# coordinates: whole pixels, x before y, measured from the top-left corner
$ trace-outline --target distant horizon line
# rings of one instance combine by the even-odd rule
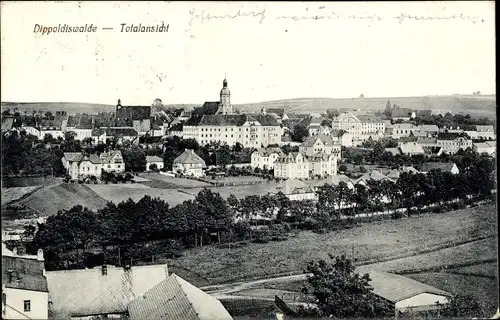
[[[443,94],[425,95],[403,96],[393,96],[365,97],[361,98],[359,97],[343,98],[321,97],[310,97],[288,98],[277,99],[260,101],[256,102],[245,102],[234,104],[234,106],[243,105],[248,105],[265,103],[282,101],[305,100],[322,100],[320,99],[329,100],[348,100],[363,99],[367,100],[374,99],[390,99],[413,98],[436,97],[471,96],[469,97],[487,97],[496,96],[496,93],[490,93],[486,94],[475,95],[471,94]],[[1,101],[0,104],[47,104],[51,103],[60,104],[90,104],[106,106],[114,106],[117,104],[110,104],[98,102],[87,102],[75,101],[71,102],[65,101],[36,101],[32,102],[22,101]],[[161,102],[165,105],[201,105],[208,101],[214,101],[212,100],[206,100],[202,102],[166,103],[163,101]],[[116,101],[119,99],[117,97]]]

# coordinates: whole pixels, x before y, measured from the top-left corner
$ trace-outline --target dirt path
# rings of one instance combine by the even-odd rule
[[[219,299],[220,298],[226,299],[231,296],[236,296],[242,299],[267,299],[269,298],[258,295],[245,295],[241,292],[259,287],[268,283],[285,282],[289,282],[305,280],[307,279],[308,274],[299,274],[297,275],[284,276],[248,281],[243,281],[234,283],[201,287],[202,290]],[[394,257],[383,262],[379,262],[368,264],[358,266],[357,271],[360,272],[365,273],[373,269],[384,271],[388,271],[384,266],[390,267],[392,262],[397,262],[401,260],[410,258],[414,259],[418,259],[419,256],[423,256],[431,252],[437,252],[451,248],[464,245],[464,243],[455,243],[455,244],[444,247],[437,248],[406,257]],[[466,241],[467,244],[484,240],[484,236],[483,238]],[[280,290],[276,290],[278,293]]]

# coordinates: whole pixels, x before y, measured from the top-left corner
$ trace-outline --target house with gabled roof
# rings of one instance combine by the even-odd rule
[[[317,197],[312,187],[302,181],[295,179],[289,179],[282,182],[277,186],[272,194],[276,194],[280,192],[284,194],[288,198],[291,200],[313,200]]]
[[[416,117],[416,113],[410,109],[408,108],[396,108],[398,109],[394,109],[391,114],[391,119],[394,121],[400,120],[404,121],[408,121],[411,119]]]
[[[224,307],[220,301],[191,284],[175,274],[171,274],[165,279],[141,295],[137,296],[134,300],[129,303],[127,308],[130,320],[156,319],[163,320],[232,320],[233,318]]]
[[[102,128],[93,128],[91,133],[92,141],[93,144],[106,143],[107,138],[106,134],[106,130]]]
[[[353,181],[348,177],[346,175],[341,174],[337,175],[336,175],[328,177],[328,178],[315,183],[312,186],[314,190],[316,190],[320,187],[329,184],[327,185],[332,185],[337,186],[342,182],[346,183],[347,187],[352,190],[355,188]]]
[[[473,149],[478,153],[486,153],[490,155],[494,155],[496,152],[496,141],[485,141],[487,142],[475,143],[473,145]]]
[[[494,126],[492,125],[476,125],[476,129],[477,135],[478,138],[495,140],[496,138],[496,136],[494,130]]]
[[[137,143],[139,142],[139,135],[137,131],[133,128],[129,127],[107,127],[106,129],[105,127],[106,134],[106,138],[113,139],[117,139],[117,143],[122,145],[125,141],[129,141]]]
[[[64,153],[63,157],[61,160],[66,170],[68,175],[74,180],[84,177],[88,177],[95,176],[96,178],[100,178],[102,173],[102,161],[100,157],[95,154],[87,155],[88,154],[68,152],[70,153]]]
[[[387,128],[386,133],[395,139],[399,139],[403,137],[409,137],[413,132],[421,130],[416,126],[411,123],[395,123],[397,124],[393,124]]]
[[[2,241],[2,319],[49,319],[49,293],[45,271],[43,251],[39,250],[36,256],[20,255],[6,248]]]
[[[378,181],[386,180],[395,182],[377,170],[373,170],[370,172],[368,172],[364,174],[360,177],[358,179],[354,180],[354,184],[362,184],[366,186],[367,188],[367,181],[371,180]]]
[[[146,156],[146,171],[151,171],[151,169],[150,169],[152,165],[155,165],[158,170],[160,170],[164,168],[164,160],[161,158],[157,156]]]
[[[400,145],[399,147],[402,153],[408,155],[412,156],[415,155],[423,155],[426,153],[425,152],[421,145],[416,142],[408,142]]]
[[[274,163],[278,157],[284,155],[284,152],[278,147],[270,147],[266,148],[257,148],[251,155],[251,168],[257,168],[270,170],[274,169]]]
[[[174,172],[190,176],[199,177],[204,176],[204,169],[206,168],[206,164],[204,160],[191,149],[184,149],[186,150],[173,161],[173,170]]]
[[[424,314],[428,316],[429,313],[436,312],[444,305],[448,304],[452,294],[445,291],[403,276],[386,272],[372,270],[368,272],[371,280],[369,284],[373,289],[372,293],[384,300],[392,308],[394,308],[396,318],[408,314],[415,316]]]
[[[317,153],[333,154],[340,159],[341,157],[341,145],[334,142],[333,138],[328,135],[318,135],[316,136],[309,136],[299,147],[299,151],[307,155],[307,156],[311,156]]]
[[[428,136],[435,136],[439,131],[439,127],[436,125],[421,125],[419,126],[418,127],[420,132],[425,134]]]
[[[168,277],[168,270],[165,264],[157,265],[115,267],[107,265],[86,269],[46,271],[46,275],[49,292],[49,297],[51,304],[50,308],[54,319],[64,319],[108,316],[109,318],[123,316],[128,313],[128,306],[133,300],[142,295]]]
[[[458,174],[459,170],[456,164],[450,162],[446,163],[442,162],[427,162],[422,165],[420,172],[426,174],[430,171],[435,169],[440,170],[443,172],[449,172],[453,174]]]
[[[116,150],[112,151],[106,152],[100,154],[99,158],[101,159],[102,163],[102,170],[106,172],[115,172],[119,173],[125,171],[125,164],[122,153],[120,150]]]

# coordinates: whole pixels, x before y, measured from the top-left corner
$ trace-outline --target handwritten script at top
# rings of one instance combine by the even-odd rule
[[[375,22],[385,20],[391,20],[396,21],[400,24],[406,21],[432,21],[459,20],[475,24],[484,21],[481,16],[471,16],[463,14],[457,14],[437,16],[421,16],[402,13],[396,16],[384,16],[376,14],[346,14],[331,12],[327,14],[288,15],[282,15],[274,17],[270,17],[270,19],[290,21],[302,21],[307,20],[311,21],[330,20],[354,20],[367,21],[370,25]],[[236,12],[220,15],[213,14],[205,11],[197,12],[194,8],[189,11],[190,17],[189,25],[191,26],[196,20],[202,23],[212,20],[250,18],[261,24],[268,16],[265,9],[254,11],[244,11],[240,9]],[[324,7],[320,7],[322,10]]]

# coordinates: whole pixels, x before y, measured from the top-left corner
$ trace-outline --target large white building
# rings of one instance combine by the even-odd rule
[[[7,249],[2,242],[2,319],[49,319],[49,292],[45,273],[43,251],[39,250],[37,256],[30,256],[20,255]]]
[[[343,130],[353,135],[355,140],[360,139],[363,135],[381,132],[381,133],[385,132],[386,124],[383,120],[377,117],[368,115],[355,115],[352,113],[342,113],[332,121],[332,130]]]
[[[218,104],[218,110],[216,114],[210,115],[204,115],[197,124],[183,126],[183,138],[187,139],[191,138],[203,145],[217,142],[232,145],[239,143],[245,147],[257,148],[277,144],[281,141],[281,128],[276,118],[271,115],[266,113],[254,114],[234,114],[230,99],[230,92],[227,86],[227,80],[224,78],[223,87],[220,93],[220,101],[212,103]]]
[[[443,148],[443,152],[450,154],[456,154],[460,149],[465,150],[468,148],[473,148],[472,140],[468,135],[464,133],[446,132],[440,132],[437,137],[437,145]]]
[[[254,168],[265,169],[270,170],[274,169],[274,163],[279,156],[284,155],[283,151],[278,147],[272,148],[257,148],[251,155],[251,167]]]
[[[318,153],[308,156],[300,152],[292,152],[288,154],[278,157],[274,163],[274,176],[283,179],[307,179],[319,176],[320,177],[332,176],[337,174],[337,163],[338,159],[335,154]]]
[[[309,156],[319,153],[333,154],[340,159],[341,157],[341,145],[334,142],[333,138],[331,136],[323,135],[319,135],[317,136],[311,136],[306,139],[299,147],[299,151]]]

